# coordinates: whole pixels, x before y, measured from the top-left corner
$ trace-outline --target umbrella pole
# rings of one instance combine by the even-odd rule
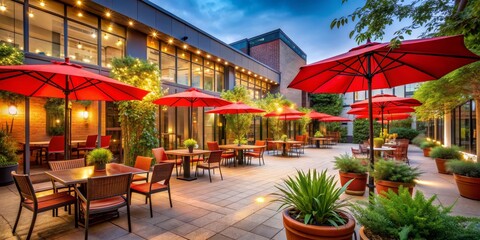
[[[66,90],[64,92],[65,96],[65,100],[64,119],[64,156],[66,160],[70,159],[69,142],[69,123],[68,119],[69,111],[68,112],[69,92],[70,94],[69,87],[68,76],[66,76],[65,82],[66,86]]]
[[[373,119],[372,98],[372,83],[373,77],[371,74],[371,55],[367,55],[367,74],[366,76],[368,84],[368,103],[369,125],[369,135],[370,147],[369,156],[370,164],[372,171],[374,168],[374,138]],[[372,196],[374,193],[374,188],[375,188],[373,176],[369,175],[368,185],[369,189],[369,196]]]
[[[193,134],[193,102],[191,102],[191,105],[189,111],[190,109],[189,120],[189,138],[192,138]]]
[[[382,106],[381,109],[381,132],[383,135],[384,125],[384,106]]]
[[[30,101],[29,97],[25,97],[25,140],[24,155],[24,159],[23,174],[29,174],[30,172]]]

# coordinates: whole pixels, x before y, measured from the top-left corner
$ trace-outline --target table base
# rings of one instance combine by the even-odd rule
[[[177,179],[186,181],[190,181],[197,180],[197,177],[189,177],[179,176],[181,177],[177,177]]]

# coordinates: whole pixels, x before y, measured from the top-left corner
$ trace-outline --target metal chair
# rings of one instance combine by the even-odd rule
[[[130,186],[132,173],[124,174],[87,178],[86,195],[76,187],[75,190],[78,197],[78,208],[83,214],[85,229],[85,239],[88,239],[88,232],[90,215],[95,214],[115,211],[122,207],[126,206],[127,210],[128,227],[128,231],[131,232],[130,209],[129,203],[130,201]]]
[[[96,148],[96,144],[98,136],[96,135],[88,135],[86,141],[85,145],[81,146],[77,146],[76,151],[77,149],[77,157],[79,157],[80,151],[84,151],[84,155],[86,155],[87,152],[95,149]]]
[[[178,175],[178,165],[179,167],[183,162],[183,160],[181,158],[169,159],[167,153],[166,155],[164,148],[162,147],[158,147],[160,148],[156,148],[152,149],[152,152],[155,158],[157,163],[172,163],[175,165],[176,175],[177,177]],[[180,166],[180,172],[180,174],[182,169]]]
[[[46,151],[46,161],[48,162],[51,154],[55,154],[55,160],[59,159],[58,158],[58,154],[63,154],[64,152],[64,136],[53,136],[50,140],[49,144]],[[42,162],[39,163],[42,164]]]
[[[106,135],[108,136],[101,136],[101,148],[107,148],[107,150],[110,146],[111,137],[113,136],[109,135]]]
[[[236,155],[235,152],[228,152],[222,151],[222,155],[221,157],[223,161],[224,159],[224,165],[227,165],[227,163],[230,167],[230,160],[234,160],[232,162],[236,161],[235,160]],[[207,144],[209,150],[212,151],[216,151],[220,150],[218,143],[219,142],[213,141],[208,141]]]
[[[152,162],[152,158],[151,157],[137,156],[135,161],[134,168],[142,169],[143,170],[147,171],[146,175],[138,175],[140,174],[133,175],[133,177],[132,182],[143,181],[144,181],[148,182],[149,174],[151,167]]]
[[[39,197],[36,196],[31,180],[29,176],[24,174],[16,174],[15,172],[11,172],[14,179],[15,184],[19,193],[20,199],[19,209],[12,232],[14,235],[21,215],[22,209],[25,208],[33,212],[32,221],[26,239],[29,240],[33,231],[36,220],[37,214],[43,212],[56,209],[65,206],[69,206],[76,203],[76,199],[72,196],[66,192],[56,193]],[[75,227],[79,226],[78,225],[77,220],[77,213],[75,210]]]
[[[135,184],[131,184],[131,193],[136,193],[140,194],[145,195],[149,202],[150,206],[150,213],[152,219],[153,217],[152,204],[152,200],[151,195],[159,192],[168,191],[168,195],[170,203],[170,207],[173,207],[171,198],[170,185],[169,183],[174,165],[174,163],[159,163],[154,166],[152,176],[150,183]]]
[[[260,166],[263,161],[263,165],[265,165],[263,154],[264,154],[265,149],[265,145],[266,141],[262,140],[256,140],[255,145],[258,146],[264,146],[264,147],[260,148],[256,148],[252,150],[254,151],[244,153],[246,157],[248,157],[249,162],[251,163],[252,158],[258,158]]]
[[[195,172],[195,176],[197,176],[199,167],[200,168],[204,170],[207,169],[208,169],[209,177],[210,182],[212,182],[210,169],[211,170],[215,170],[213,169],[218,168],[221,176],[222,181],[223,180],[223,176],[221,170],[221,163],[220,165],[221,159],[221,155],[223,151],[219,150],[217,151],[212,151],[207,161],[208,162],[199,162],[197,165]]]

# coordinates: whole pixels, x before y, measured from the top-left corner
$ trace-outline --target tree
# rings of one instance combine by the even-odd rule
[[[265,97],[256,101],[257,106],[262,109],[269,113],[277,110],[277,109],[287,105],[287,106],[291,106],[293,103],[280,93],[270,94],[272,93],[268,93]],[[283,126],[282,121],[274,117],[272,117],[267,120],[268,122],[268,130],[271,136],[275,139],[280,139],[280,137],[283,133],[282,126]]]
[[[226,128],[228,136],[232,136],[239,141],[243,139],[250,132],[253,119],[253,114],[225,114],[226,122]],[[224,99],[228,101],[235,102],[241,102],[248,105],[252,105],[253,101],[251,100],[250,95],[248,91],[245,87],[236,85],[232,90],[223,91],[220,96]]]
[[[343,98],[341,94],[311,94],[310,97],[310,105],[315,111],[332,115],[336,116],[340,115],[343,109]]]
[[[128,165],[134,165],[136,156],[151,156],[151,149],[159,146],[158,133],[156,126],[156,118],[158,106],[151,102],[162,95],[160,84],[158,66],[137,58],[126,57],[124,58],[115,58],[112,62],[112,69],[111,74],[112,78],[116,79],[122,82],[150,91],[141,101],[123,101],[117,102],[119,113],[119,120],[121,125],[124,151],[124,162]]]

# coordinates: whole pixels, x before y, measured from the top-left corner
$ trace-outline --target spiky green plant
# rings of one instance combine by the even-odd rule
[[[350,181],[341,188],[337,187],[337,182],[334,176],[327,176],[327,171],[325,170],[319,173],[314,169],[306,173],[301,170],[297,170],[297,175],[294,177],[288,176],[288,178],[283,180],[283,184],[275,186],[282,193],[273,193],[277,197],[274,201],[282,203],[279,209],[291,208],[290,216],[295,219],[306,224],[317,225],[324,225],[337,226],[345,224],[346,220],[338,212],[349,204],[345,200],[341,200],[340,197],[350,183]]]
[[[437,146],[432,149],[430,153],[430,157],[432,158],[451,159],[455,159],[460,160],[462,159],[462,155],[458,146],[445,147],[441,146]]]
[[[374,165],[374,170],[369,174],[377,180],[383,180],[395,182],[408,183],[413,183],[414,180],[418,178],[421,174],[420,170],[416,167],[414,168],[406,164],[398,162],[379,159]]]
[[[466,161],[450,161],[446,163],[446,166],[448,171],[456,174],[459,175],[475,178],[480,178],[480,162]]]
[[[3,129],[0,129],[0,167],[1,167],[11,166],[17,164],[19,158],[17,154],[16,155],[17,147],[17,142],[8,134],[7,130]]]
[[[105,164],[113,160],[113,155],[111,151],[107,149],[101,148],[97,148],[90,152],[87,156],[87,161],[88,165],[103,164]]]
[[[356,158],[346,153],[339,156],[334,157],[335,161],[334,162],[334,168],[340,170],[341,172],[356,173],[365,173],[369,170],[368,169],[367,165],[363,164],[362,160]]]

